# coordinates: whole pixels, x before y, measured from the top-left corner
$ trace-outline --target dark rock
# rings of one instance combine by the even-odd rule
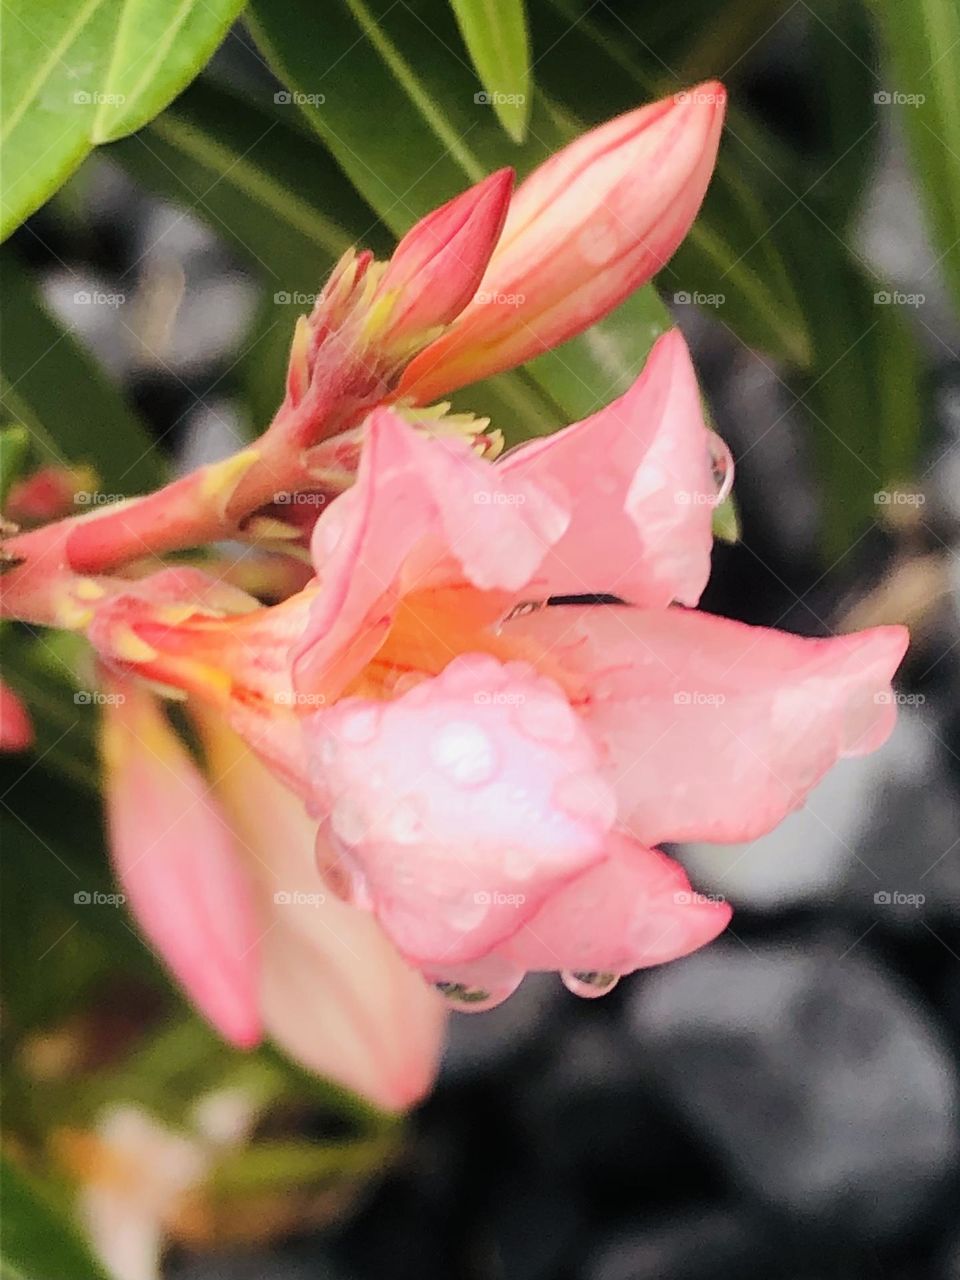
[[[651,1222],[642,1230],[619,1235],[598,1247],[583,1270],[583,1280],[722,1280],[729,1276],[740,1280],[768,1280],[771,1275],[784,1276],[782,1257],[778,1258],[767,1230],[747,1216],[728,1209],[708,1209]]]
[[[896,1235],[921,1215],[957,1157],[956,1078],[936,1030],[919,1004],[863,952],[852,952],[856,936],[813,941],[804,949],[760,943],[748,949],[732,939],[654,974],[635,992],[630,1013],[633,1031],[665,1089],[715,1149],[748,1194],[782,1211],[790,1222],[815,1226],[835,1238],[876,1242]]]

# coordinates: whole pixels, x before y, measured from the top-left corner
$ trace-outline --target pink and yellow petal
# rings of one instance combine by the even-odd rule
[[[254,1045],[261,1035],[257,993],[257,929],[247,876],[238,856],[233,831],[202,773],[168,723],[154,697],[132,681],[114,685],[114,699],[104,707],[102,744],[106,775],[106,801],[111,853],[120,883],[141,929],[197,1006],[225,1038],[242,1048]]]

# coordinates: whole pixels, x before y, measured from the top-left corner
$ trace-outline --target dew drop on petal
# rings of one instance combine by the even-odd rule
[[[486,733],[477,725],[469,721],[453,721],[442,728],[431,744],[430,753],[433,764],[454,783],[463,786],[478,786],[490,781],[496,772],[498,761],[494,747]]]
[[[342,718],[337,731],[341,740],[352,745],[363,745],[373,741],[378,731],[380,714],[378,706],[362,706],[350,711]]]
[[[616,816],[616,799],[612,790],[602,779],[591,773],[581,773],[566,776],[557,785],[554,792],[554,801],[574,818],[595,823],[606,829],[611,826]]]
[[[525,601],[517,604],[509,610],[502,620],[501,624],[522,617],[537,613],[541,611],[547,607],[547,601]]]
[[[331,817],[333,830],[337,837],[348,845],[360,844],[369,830],[369,820],[364,808],[354,796],[348,793],[340,797],[335,803]]]
[[[516,718],[519,726],[526,735],[539,741],[561,743],[569,743],[576,733],[576,721],[574,713],[568,704],[556,698],[532,698],[519,703],[516,710]]]
[[[398,844],[415,844],[423,837],[424,826],[420,810],[414,800],[407,798],[399,802],[387,818],[387,829],[391,838]]]
[[[435,988],[452,1008],[462,1012],[481,1012],[491,1009],[504,1002],[516,989],[518,983],[492,990],[471,986],[465,983],[441,981],[433,983]]]
[[[734,464],[730,450],[720,435],[712,431],[709,434],[709,452],[714,483],[716,491],[716,500],[718,504],[724,501],[731,491],[734,479]]]
[[[572,971],[564,970],[561,974],[562,982],[571,993],[582,998],[596,998],[604,995],[611,991],[617,984],[619,978],[618,974],[607,972]]]

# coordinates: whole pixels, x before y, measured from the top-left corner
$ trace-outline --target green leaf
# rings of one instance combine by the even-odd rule
[[[4,1156],[0,1162],[0,1196],[3,1224],[0,1258],[4,1280],[81,1280],[106,1280],[106,1275],[81,1238],[66,1210],[56,1207],[48,1193],[35,1181]]]
[[[106,492],[129,493],[154,487],[163,479],[164,467],[155,443],[97,364],[40,303],[26,270],[9,248],[0,257],[3,285],[0,295],[0,325],[4,338],[0,352],[0,402],[4,416],[28,428],[33,445],[48,461],[88,463],[96,469]]]
[[[303,127],[296,105],[272,100],[291,95],[265,93],[266,101],[251,100],[202,77],[146,129],[111,148],[110,154],[147,187],[185,207],[226,237],[265,281],[271,293],[315,293],[335,261],[358,240],[381,254],[388,250],[389,240],[376,216],[314,136]],[[305,304],[276,312],[274,319],[285,317],[290,328],[297,314],[310,308]]]
[[[244,0],[79,0],[71,5],[59,0],[12,0],[5,7],[0,143],[3,149],[4,190],[0,237],[5,237],[57,189],[95,145],[132,133],[158,113],[190,82],[217,47],[240,10]]]
[[[878,107],[905,127],[911,146],[915,171],[921,188],[935,245],[940,255],[935,265],[942,271],[960,305],[960,8],[955,0],[914,0],[909,5],[900,0],[871,0],[880,26],[889,66],[888,83],[880,87],[888,100],[878,102]]]
[[[11,487],[19,478],[24,468],[29,452],[29,433],[23,425],[12,425],[0,428],[0,506],[2,506]]]
[[[522,146],[511,145],[487,109],[475,103],[468,70],[455,53],[457,30],[445,0],[433,0],[418,7],[419,22],[385,0],[334,0],[320,15],[309,0],[254,0],[252,26],[258,42],[281,79],[300,96],[307,117],[361,193],[397,235],[469,183],[506,164],[515,165],[521,177],[580,132],[576,121],[540,93],[534,102],[528,139]],[[669,326],[669,317],[651,286],[637,292],[615,314],[520,372],[503,375],[453,398],[455,406],[490,414],[511,442],[547,432],[601,406],[629,384],[657,335]],[[357,97],[378,102],[377,112],[356,112]]]
[[[661,292],[671,299],[698,298],[745,343],[798,366],[810,359],[809,325],[801,304],[802,282],[791,275],[775,229],[795,198],[761,149],[753,121],[730,103],[717,167],[701,211],[677,252],[656,280]],[[541,0],[533,26],[535,64],[540,84],[587,125],[593,125],[648,100],[689,87],[657,62],[655,75],[640,59],[648,40],[645,26],[636,31],[617,23],[614,38],[570,0]]]
[[[875,493],[908,480],[917,455],[923,416],[918,349],[900,306],[881,300],[891,296],[854,264],[826,260],[813,253],[808,259],[808,294],[816,313],[814,370],[801,385],[802,407],[808,415],[824,500],[823,522],[825,549],[831,556],[841,556],[876,517]]]
[[[529,117],[530,78],[530,54],[524,0],[450,0],[461,33],[488,99],[509,136],[517,143],[524,141]]]

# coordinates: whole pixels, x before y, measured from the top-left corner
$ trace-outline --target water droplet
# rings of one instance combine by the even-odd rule
[[[557,784],[554,793],[554,801],[574,818],[598,824],[606,829],[611,826],[616,816],[616,798],[611,788],[599,777],[591,773],[570,774]]]
[[[527,699],[517,705],[516,718],[521,730],[530,737],[540,741],[560,743],[569,743],[575,735],[577,726],[574,712],[567,703],[557,698],[536,698]]]
[[[491,1009],[504,1002],[516,989],[518,982],[496,989],[490,990],[480,987],[475,987],[465,983],[448,981],[434,982],[434,987],[444,998],[451,1007],[462,1012],[481,1012]]]
[[[486,733],[477,725],[469,721],[454,721],[444,727],[431,744],[430,755],[435,766],[456,784],[463,786],[477,786],[488,782],[494,775],[498,762],[494,748]]]
[[[349,845],[359,844],[368,833],[369,825],[368,817],[363,806],[354,795],[348,793],[342,796],[336,801],[331,815],[332,827],[337,837]]]
[[[503,618],[500,625],[518,618],[537,613],[541,611],[547,607],[547,601],[526,601],[516,604]]]
[[[734,465],[732,456],[728,447],[722,438],[715,432],[710,431],[709,436],[709,451],[717,504],[723,502],[731,491],[734,479]]]
[[[365,875],[357,863],[344,851],[337,850],[326,838],[322,829],[318,834],[316,848],[316,865],[324,884],[336,898],[345,903],[365,909],[372,909],[372,901]]]
[[[400,801],[390,814],[387,820],[387,827],[389,834],[396,843],[403,844],[415,844],[422,838],[424,826],[419,808],[413,800],[408,798]]]
[[[342,719],[337,729],[338,735],[343,741],[353,745],[362,745],[370,742],[375,738],[379,726],[380,712],[378,707],[370,705],[359,707],[348,712]]]
[[[594,971],[565,971],[561,972],[561,978],[565,986],[571,993],[583,998],[595,998],[605,995],[615,987],[619,979],[619,975],[614,973]]]

